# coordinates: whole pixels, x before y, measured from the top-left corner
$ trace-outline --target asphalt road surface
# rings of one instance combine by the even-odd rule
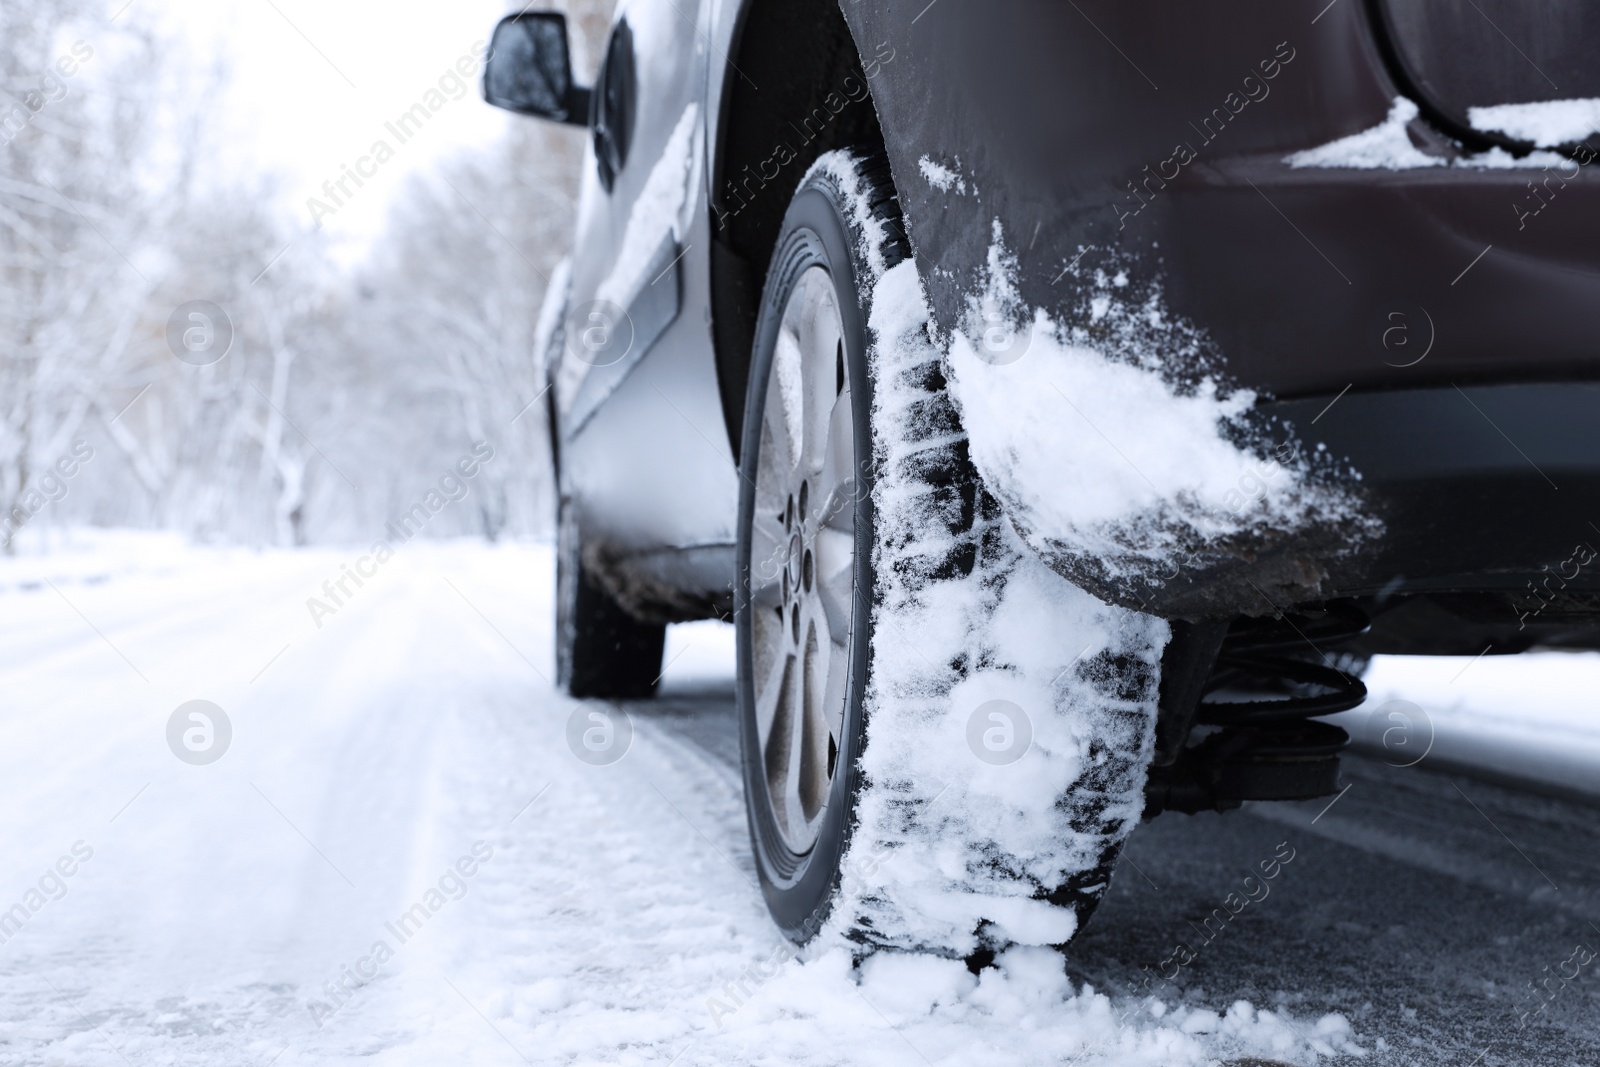
[[[1372,758],[1345,757],[1345,791],[1334,802],[1260,803],[1227,814],[1165,814],[1141,826],[1127,847],[1109,896],[1069,952],[1068,973],[1108,993],[1144,994],[1223,1007],[1234,1000],[1347,1015],[1374,1064],[1553,1067],[1600,1064],[1600,955],[1584,964],[1600,941],[1600,807],[1419,766],[1400,768]],[[738,768],[732,689],[703,685],[636,708],[638,715],[666,725],[732,769]]]

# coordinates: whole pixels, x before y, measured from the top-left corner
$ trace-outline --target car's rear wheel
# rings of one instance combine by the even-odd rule
[[[1102,896],[1120,846],[1138,819],[1151,746],[1162,623],[1096,602],[1027,556],[978,482],[927,326],[924,303],[900,223],[886,161],[831,153],[812,168],[791,203],[767,276],[756,332],[742,439],[735,616],[744,780],[755,857],[768,907],[787,936],[803,943],[826,929],[857,945],[894,945],[973,957],[1013,942],[1060,945],[1069,939]]]
[[[583,565],[580,532],[567,505],[561,505],[558,516],[556,615],[557,676],[559,686],[574,697],[604,699],[639,699],[651,696],[660,678],[666,625],[642,622],[631,616]]]

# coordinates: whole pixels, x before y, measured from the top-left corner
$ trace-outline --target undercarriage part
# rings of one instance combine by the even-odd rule
[[[1362,599],[1373,621],[1372,629],[1347,648],[1359,654],[1438,655],[1477,655],[1490,646],[1490,655],[1516,654],[1535,647],[1600,648],[1600,589],[1592,572],[1579,571],[1566,588],[1549,595],[1534,580],[1558,585],[1565,580],[1558,570],[1574,567],[1584,558],[1569,555],[1536,573],[1501,575],[1500,587],[1462,591],[1447,590]]]
[[[734,548],[728,544],[706,544],[689,547],[642,551],[623,549],[597,541],[584,544],[582,565],[597,584],[631,616],[643,622],[660,625],[714,618],[726,620],[732,613],[732,596],[727,577],[733,570]]]
[[[1211,624],[1189,624],[1174,633],[1175,652],[1165,664],[1179,673],[1163,678],[1162,721],[1157,730],[1157,754],[1146,788],[1146,819],[1166,810],[1189,812],[1236,809],[1244,800],[1300,800],[1333,794],[1339,790],[1339,755],[1350,739],[1343,729],[1310,719],[1357,707],[1366,698],[1366,688],[1332,651],[1339,643],[1360,636],[1369,626],[1366,615],[1351,601],[1309,607],[1272,619],[1237,619],[1218,642]],[[1195,697],[1195,681],[1206,646],[1216,640],[1216,659]]]
[[[1153,768],[1170,767],[1178,757],[1194,723],[1194,716],[1207,689],[1207,684],[1217,664],[1222,644],[1228,633],[1229,625],[1226,621],[1185,622],[1175,620],[1171,625],[1172,634],[1162,657],[1158,718]]]
[[[1146,791],[1145,819],[1166,810],[1193,813],[1209,810],[1223,811],[1237,808],[1244,800],[1300,800],[1335,794],[1339,789],[1339,755],[1349,742],[1348,734],[1340,727],[1309,721],[1294,724],[1265,727],[1246,727],[1210,734],[1198,745],[1188,748],[1171,768],[1153,769]]]

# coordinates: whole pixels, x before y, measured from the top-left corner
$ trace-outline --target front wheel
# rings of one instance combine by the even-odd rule
[[[1164,623],[1095,601],[1029,556],[980,485],[928,328],[926,304],[905,242],[885,160],[835,152],[823,157],[803,181],[788,210],[763,293],[745,408],[735,609],[744,780],[754,852],[767,904],[781,929],[799,943],[826,933],[863,947],[897,946],[971,957],[1014,943],[1063,945],[1102,897],[1120,847],[1140,816],[1145,770],[1150,759]]]
[[[792,202],[766,284],[753,355],[741,458],[736,625],[744,771],[750,825],[766,900],[776,921],[791,938],[804,942],[817,932],[833,898],[859,792],[870,629],[872,574],[871,428],[864,290],[872,278],[859,252],[860,230],[846,221],[842,189],[827,179],[805,181]]]

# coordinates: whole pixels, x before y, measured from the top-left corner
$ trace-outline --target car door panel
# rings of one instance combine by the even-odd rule
[[[725,599],[731,565],[737,474],[724,436],[707,308],[709,235],[705,191],[704,93],[708,7],[682,0],[636,0],[619,11],[633,35],[637,86],[631,144],[609,194],[599,185],[593,146],[586,155],[584,193],[577,232],[561,373],[562,494],[576,511],[589,555],[613,588],[634,590],[634,606],[650,611],[653,600],[679,601],[668,585],[710,585],[704,590],[688,590],[691,599]],[[597,307],[633,334],[627,352],[601,365],[583,365],[580,332]],[[673,551],[687,551],[701,562],[690,568],[669,561]]]

